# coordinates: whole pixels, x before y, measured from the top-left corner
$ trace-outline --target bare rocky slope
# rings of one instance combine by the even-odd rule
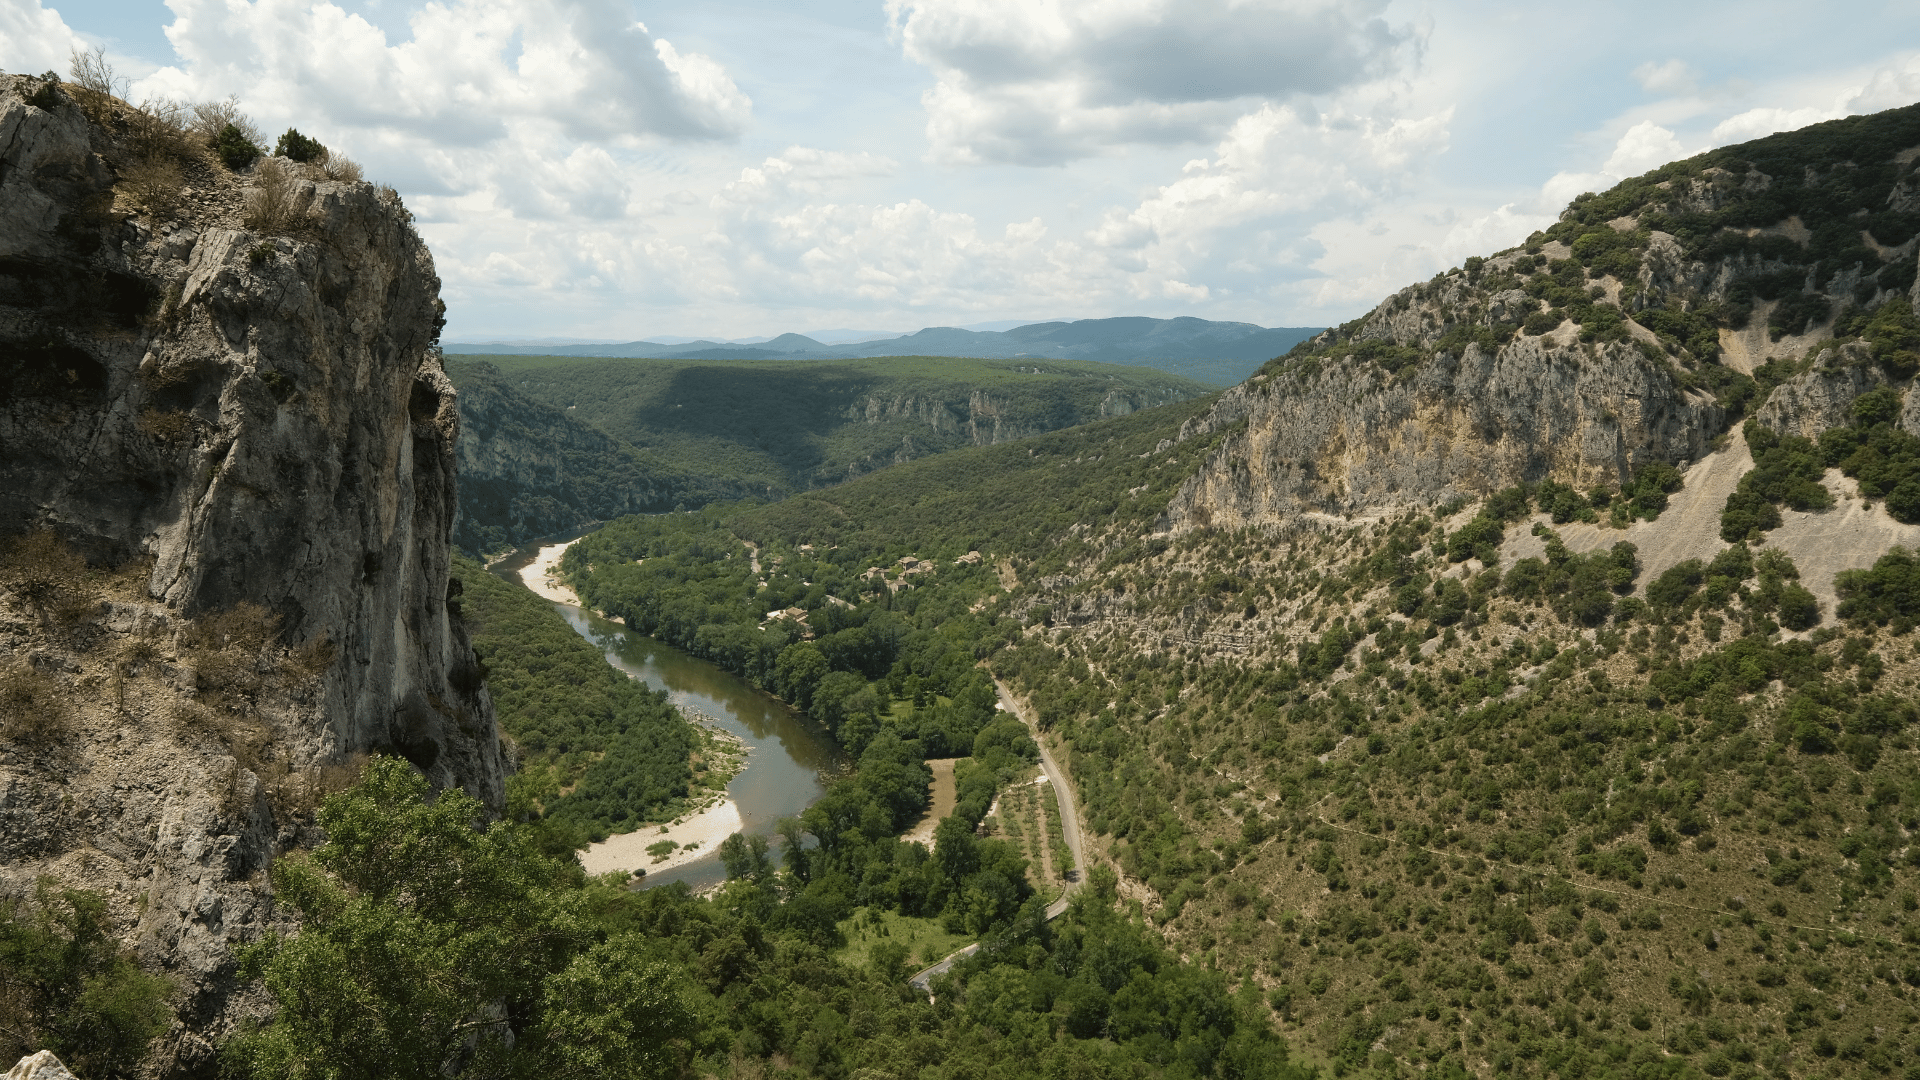
[[[498,806],[506,768],[490,702],[448,589],[448,535],[455,514],[456,398],[432,348],[440,307],[432,259],[391,190],[297,173],[272,186],[277,203],[260,213],[263,177],[232,174],[183,134],[123,106],[27,78],[0,75],[0,531],[0,710],[0,893],[21,896],[42,876],[107,893],[116,922],[146,963],[176,980],[178,1019],[152,1066],[160,1074],[209,1068],[212,1043],[252,1006],[234,993],[232,947],[276,920],[262,871],[277,853],[301,841],[315,800],[366,751],[402,753],[439,785],[459,785]]]

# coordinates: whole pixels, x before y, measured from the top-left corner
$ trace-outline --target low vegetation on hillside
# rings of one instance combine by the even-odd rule
[[[1920,143],[1920,105],[1821,124],[1677,161],[1599,193],[1577,197],[1554,226],[1530,236],[1523,246],[1480,258],[1395,294],[1369,314],[1303,343],[1262,370],[1306,373],[1330,364],[1362,366],[1391,381],[1442,354],[1460,357],[1471,345],[1488,354],[1519,337],[1545,335],[1590,346],[1629,341],[1650,360],[1667,365],[1680,385],[1712,392],[1735,419],[1793,372],[1793,365],[1765,364],[1748,374],[1722,363],[1722,330],[1744,330],[1762,318],[1772,341],[1832,326],[1836,338],[1865,332],[1876,310],[1896,314],[1911,329],[1911,311],[1881,306],[1912,291],[1917,267],[1909,242],[1920,230],[1920,162],[1904,152]],[[1912,334],[1877,326],[1876,356],[1896,378],[1910,377],[1920,359]],[[1714,273],[1699,281],[1683,272],[1690,263],[1708,266]]]
[[[581,589],[751,672],[855,733],[911,730],[916,661],[884,631],[905,613],[941,612],[948,637],[1029,700],[1069,758],[1095,852],[1183,961],[1259,996],[1281,1032],[1336,1075],[1829,1077],[1904,1074],[1917,1042],[1920,765],[1913,748],[1920,588],[1914,554],[1895,548],[1870,567],[1816,582],[1769,536],[1782,508],[1818,510],[1839,500],[1831,468],[1902,522],[1912,484],[1902,387],[1913,371],[1911,163],[1892,154],[1920,142],[1919,109],[1716,152],[1586,199],[1528,249],[1473,263],[1278,361],[1276,370],[1331,363],[1374,363],[1386,378],[1434,356],[1533,332],[1636,341],[1680,382],[1718,394],[1730,421],[1751,414],[1773,388],[1826,364],[1864,362],[1878,372],[1841,426],[1809,439],[1747,425],[1755,465],[1694,557],[1647,571],[1634,542],[1593,537],[1595,525],[1657,537],[1681,473],[1649,462],[1621,488],[1586,492],[1544,477],[1477,500],[1303,517],[1270,529],[1167,528],[1159,512],[1197,460],[1178,407],[1009,446],[916,463],[785,503],[619,525],[570,566]],[[1654,249],[1739,262],[1727,293],[1624,291]],[[1719,364],[1720,335],[1759,314],[1807,350],[1745,375]],[[1480,303],[1516,291],[1535,307],[1505,327]],[[1383,333],[1417,304],[1438,315],[1405,341]],[[841,676],[827,700],[805,700],[800,671]],[[769,649],[765,635],[784,620],[804,632]]]

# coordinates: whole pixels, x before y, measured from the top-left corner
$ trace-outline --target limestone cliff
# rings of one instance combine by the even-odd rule
[[[1445,354],[1401,380],[1370,371],[1335,367],[1263,374],[1236,388],[1196,428],[1244,421],[1175,499],[1174,514],[1224,526],[1276,523],[1302,511],[1341,513],[1393,505],[1427,504],[1457,495],[1480,496],[1516,482],[1552,476],[1584,487],[1625,481],[1633,468],[1651,460],[1684,461],[1701,456],[1720,427],[1723,411],[1710,395],[1683,391],[1663,367],[1617,346],[1588,352],[1527,339],[1490,353],[1471,343],[1458,358]]]
[[[1558,224],[1517,248],[1479,259],[1395,294],[1367,315],[1305,343],[1226,395],[1187,433],[1234,430],[1172,502],[1168,526],[1270,524],[1306,512],[1345,513],[1486,494],[1512,484],[1550,478],[1582,487],[1625,484],[1643,464],[1695,462],[1730,422],[1753,409],[1768,424],[1810,435],[1842,422],[1858,393],[1908,376],[1920,357],[1887,333],[1886,305],[1905,307],[1916,299],[1920,230],[1920,106],[1806,128],[1682,161],[1571,204]]]
[[[360,752],[400,752],[440,785],[461,785],[497,806],[506,773],[492,708],[448,590],[448,535],[455,511],[456,397],[432,349],[440,308],[432,260],[392,191],[310,175],[279,176],[272,215],[258,214],[261,179],[240,176],[123,105],[92,99],[84,111],[69,91],[32,79],[0,75],[0,533],[7,557],[0,625],[5,740],[0,742],[0,892],[17,895],[42,874],[107,892],[138,951],[181,984],[181,1016],[154,1068],[172,1072],[204,1067],[210,1041],[246,1007],[233,993],[231,946],[275,919],[261,872],[277,852],[300,840],[314,801]]]

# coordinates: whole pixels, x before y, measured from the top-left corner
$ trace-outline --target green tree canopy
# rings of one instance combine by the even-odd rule
[[[255,1077],[400,1078],[659,1075],[672,1061],[691,1020],[668,967],[641,961],[639,944],[598,928],[587,914],[578,869],[540,856],[526,827],[503,821],[477,828],[486,813],[481,803],[458,789],[430,797],[427,783],[404,760],[380,758],[353,789],[328,799],[319,815],[329,842],[314,852],[284,856],[269,872],[280,897],[298,911],[304,928],[294,937],[271,936],[242,953],[243,972],[264,982],[280,1008],[272,1024],[232,1042],[227,1051],[238,1072]]]

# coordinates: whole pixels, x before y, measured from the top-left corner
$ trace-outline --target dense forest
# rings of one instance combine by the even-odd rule
[[[329,843],[274,864],[274,884],[304,915],[297,937],[269,936],[243,956],[244,973],[261,980],[280,1006],[271,1023],[230,1041],[224,1058],[235,1075],[259,1077],[604,1076],[762,1076],[788,1070],[829,1077],[1156,1076],[1305,1080],[1314,1070],[1292,1063],[1249,985],[1176,961],[1141,920],[1120,910],[1111,875],[1100,879],[1051,924],[1031,904],[983,940],[983,947],[934,983],[932,999],[908,986],[905,949],[877,946],[858,968],[832,959],[841,932],[794,869],[776,870],[750,855],[737,860],[730,883],[704,900],[677,885],[636,892],[611,879],[588,880],[570,860],[547,857],[526,825],[502,821],[476,832],[469,823],[480,808],[456,790],[428,802],[425,786],[402,762],[380,758],[357,787],[329,799],[321,814]]]
[[[652,690],[611,667],[599,649],[573,631],[548,602],[519,585],[502,580],[468,558],[456,557],[453,576],[458,613],[466,620],[492,694],[501,727],[518,749],[517,770],[509,781],[514,800],[571,830],[570,847],[645,823],[671,820],[687,810],[690,795],[723,778],[693,773],[692,765],[703,745],[702,736],[666,702],[665,692]]]

